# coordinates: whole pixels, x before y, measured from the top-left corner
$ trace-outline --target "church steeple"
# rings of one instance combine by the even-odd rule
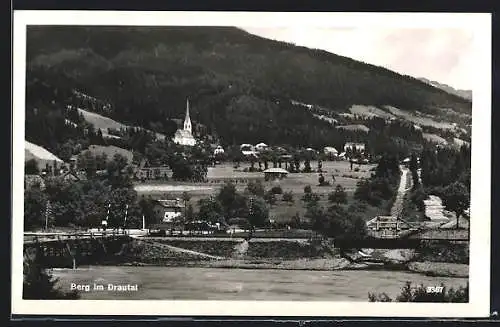
[[[192,127],[189,112],[189,99],[187,99],[186,104],[186,114],[184,122],[184,130],[190,132],[188,133],[192,133]]]

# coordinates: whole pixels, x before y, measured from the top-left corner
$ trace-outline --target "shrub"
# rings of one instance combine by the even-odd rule
[[[274,194],[283,194],[283,191],[281,187],[279,186],[274,186],[273,188],[272,186],[271,192]]]
[[[304,192],[305,194],[312,193],[312,189],[310,185],[308,185],[304,187]]]
[[[249,182],[248,183],[246,189],[249,193],[258,196],[264,196],[265,191],[264,187],[260,181],[251,181]]]
[[[339,204],[343,203],[347,203],[347,195],[344,188],[339,184],[336,187],[335,191],[330,193],[328,197],[328,199],[331,203],[335,203]]]
[[[31,299],[35,300],[48,299],[78,299],[79,295],[76,291],[68,293],[56,288],[57,279],[56,279],[49,273],[35,260],[30,260],[25,257],[23,276],[23,299]]]
[[[329,182],[325,180],[325,177],[321,174],[319,178],[318,177],[319,186],[329,186],[330,184]]]
[[[305,193],[302,199],[307,204],[311,203],[315,203],[319,201],[320,200],[320,196],[318,194],[314,193],[310,192],[312,193]]]
[[[291,191],[283,193],[283,198],[282,196],[283,201],[287,202],[291,202],[295,201],[293,199],[293,193]]]
[[[469,287],[468,282],[465,287],[460,287],[456,290],[452,288],[447,289],[442,283],[443,291],[439,293],[428,293],[426,288],[423,284],[417,287],[412,287],[410,282],[408,280],[402,289],[400,295],[396,296],[395,302],[442,302],[465,303],[469,302]],[[368,296],[370,302],[394,302],[386,293],[377,294],[369,293]]]
[[[277,199],[274,193],[270,191],[267,191],[264,196],[264,200],[271,205],[275,204],[277,200]]]

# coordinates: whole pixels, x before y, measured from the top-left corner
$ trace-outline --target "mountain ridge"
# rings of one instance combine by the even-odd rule
[[[56,92],[69,94],[76,89],[111,105],[108,117],[128,125],[140,126],[171,136],[171,119],[183,117],[186,97],[190,99],[192,120],[207,127],[207,134],[218,135],[226,144],[266,142],[319,147],[335,142],[338,147],[347,139],[367,140],[376,136],[380,127],[371,128],[368,137],[336,128],[332,124],[354,125],[365,124],[360,118],[336,117],[341,113],[348,113],[353,104],[378,107],[389,106],[411,113],[422,114],[467,125],[471,111],[471,101],[436,88],[415,78],[321,50],[310,49],[263,38],[232,27],[78,27],[29,26],[27,37],[27,71],[28,86],[44,81],[51,84]],[[31,91],[27,99],[27,109],[42,105],[39,94]],[[315,108],[322,108],[324,119],[318,119],[310,109],[295,105],[293,101],[308,103]],[[91,103],[88,111],[100,111]]]
[[[431,80],[428,79],[423,77],[419,77],[418,79],[433,86],[442,90],[448,93],[456,95],[465,99],[473,101],[472,100],[472,90],[466,90],[453,88],[453,87],[446,84]]]

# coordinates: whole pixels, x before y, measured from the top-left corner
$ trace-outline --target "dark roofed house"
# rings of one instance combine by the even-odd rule
[[[65,173],[62,176],[65,181],[71,182],[75,182],[79,181],[86,180],[86,176],[84,172],[81,172],[69,171]]]
[[[169,179],[172,175],[172,171],[169,167],[165,165],[159,166],[151,166],[147,160],[143,159],[140,163],[135,172],[135,178],[139,180],[163,179]]]

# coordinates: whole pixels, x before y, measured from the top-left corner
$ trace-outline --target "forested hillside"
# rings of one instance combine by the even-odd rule
[[[391,130],[399,130],[376,120],[362,123],[371,125],[370,133],[333,128],[329,122],[317,118],[305,107],[292,103],[298,101],[319,107],[332,114],[347,112],[352,105],[358,104],[382,106],[387,105],[411,112],[420,112],[439,117],[444,109],[451,109],[457,113],[471,115],[471,102],[433,87],[414,78],[400,75],[385,69],[322,51],[309,49],[257,37],[236,28],[222,27],[70,27],[30,26],[27,35],[27,110],[66,105],[74,89],[98,99],[109,108],[106,115],[118,121],[131,125],[138,125],[169,136],[173,134],[172,118],[182,118],[187,97],[191,103],[191,116],[195,123],[206,126],[208,134],[220,136],[224,145],[262,142],[319,147],[330,145],[340,146],[347,140],[371,141],[385,139],[384,146],[392,146],[391,139],[398,138],[403,142],[424,142],[420,133],[414,133],[406,140],[407,130],[400,134],[391,134]],[[48,96],[29,89],[33,85],[51,87]],[[37,125],[28,121],[27,136],[33,135],[29,129]],[[47,135],[41,135],[42,143],[49,143]],[[60,133],[72,127],[60,127]],[[96,111],[100,108],[86,108]],[[35,116],[28,114],[28,120]]]

